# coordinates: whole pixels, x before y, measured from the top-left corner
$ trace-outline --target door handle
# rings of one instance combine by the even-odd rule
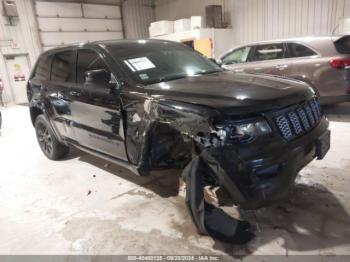
[[[76,91],[70,91],[69,94],[74,97],[78,97],[82,94],[80,92]]]
[[[277,65],[276,68],[281,70],[286,68],[289,66],[286,64],[279,64],[281,65]]]

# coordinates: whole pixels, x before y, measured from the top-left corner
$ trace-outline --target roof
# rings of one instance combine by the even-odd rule
[[[85,47],[97,45],[98,46],[125,46],[135,44],[145,43],[162,44],[170,44],[168,43],[176,44],[177,42],[165,40],[153,39],[137,39],[129,40],[124,39],[120,40],[102,40],[90,42],[78,42],[65,45],[62,45],[48,50],[42,53],[46,53],[55,52],[65,49],[69,49],[71,47],[80,47],[87,46]]]

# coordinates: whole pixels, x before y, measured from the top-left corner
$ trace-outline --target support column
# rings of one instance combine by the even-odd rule
[[[19,17],[20,24],[22,31],[23,38],[25,39],[25,46],[28,53],[31,66],[35,64],[37,58],[40,54],[42,52],[42,48],[37,21],[35,8],[33,0],[16,0],[16,4]]]

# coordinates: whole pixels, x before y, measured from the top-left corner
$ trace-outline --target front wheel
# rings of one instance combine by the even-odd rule
[[[69,147],[66,146],[58,141],[55,136],[52,130],[43,115],[39,115],[36,119],[35,124],[35,128],[38,142],[40,147],[42,151],[46,156],[47,157],[52,160],[58,160],[62,158],[67,155],[69,151]]]

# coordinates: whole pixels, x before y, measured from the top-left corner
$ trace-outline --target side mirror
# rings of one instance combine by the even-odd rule
[[[111,73],[104,69],[99,69],[95,70],[85,71],[85,83],[87,90],[89,90],[90,94],[100,97],[108,97],[106,96],[117,94],[118,84],[114,79],[112,81],[111,77]]]
[[[213,58],[209,58],[210,61],[220,66],[221,66],[221,61],[217,61],[217,60]]]
[[[85,83],[88,84],[92,84],[100,86],[106,86],[106,88],[109,84],[111,79],[111,75],[107,70],[103,69],[99,69],[95,70],[85,71]]]

